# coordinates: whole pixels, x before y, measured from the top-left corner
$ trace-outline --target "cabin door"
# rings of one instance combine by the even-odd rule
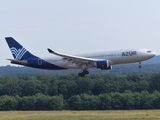
[[[42,65],[42,59],[38,59],[38,65]]]

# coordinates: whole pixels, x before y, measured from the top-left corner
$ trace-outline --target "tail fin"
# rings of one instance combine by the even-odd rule
[[[24,60],[30,58],[38,58],[32,54],[28,51],[21,45],[15,40],[11,37],[7,37],[5,38],[11,51],[13,56],[15,60]]]

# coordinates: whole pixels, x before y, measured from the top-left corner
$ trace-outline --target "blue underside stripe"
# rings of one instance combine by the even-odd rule
[[[50,63],[46,61],[42,60],[42,63],[38,63],[39,58],[33,58],[25,60],[27,61],[27,64],[25,66],[36,68],[42,69],[55,70],[62,70],[67,68],[60,67],[56,65]],[[23,64],[17,63],[12,61],[11,63],[16,64],[18,64],[22,65]]]
[[[67,68],[60,67],[56,65],[50,63],[44,60],[41,60],[43,61],[38,64],[38,59],[35,59],[35,58],[31,60],[27,60],[28,62],[29,63],[25,66],[31,67],[43,69],[56,70],[60,70],[65,69]]]

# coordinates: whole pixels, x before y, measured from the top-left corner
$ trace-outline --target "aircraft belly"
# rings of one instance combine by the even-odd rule
[[[82,68],[81,64],[79,67],[78,65],[71,62],[64,61],[62,62],[63,61],[59,62],[51,63],[57,66],[62,67],[68,69],[82,69]],[[85,67],[87,68],[93,68],[93,65],[90,65],[90,64]]]
[[[74,64],[64,61],[65,62],[61,62],[51,63],[53,64],[67,69],[80,69],[80,67],[79,67],[75,64]]]

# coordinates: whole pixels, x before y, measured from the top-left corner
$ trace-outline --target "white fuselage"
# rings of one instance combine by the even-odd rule
[[[156,54],[148,49],[128,49],[126,50],[121,50],[109,52],[94,53],[90,54],[78,55],[77,56],[90,58],[97,59],[108,60],[109,65],[112,66],[110,65],[123,64],[130,63],[141,62],[145,60],[147,60],[155,56]],[[79,66],[73,62],[63,60],[62,57],[56,57],[56,56],[52,58],[43,59],[42,57],[41,59],[46,61],[57,66],[62,67],[68,69],[81,69],[81,66]],[[86,68],[93,68],[96,66],[91,65],[87,65]]]

